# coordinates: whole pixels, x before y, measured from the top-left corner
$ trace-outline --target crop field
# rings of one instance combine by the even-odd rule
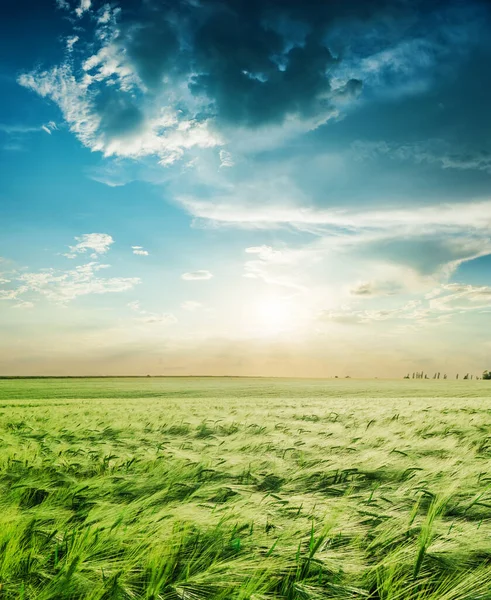
[[[49,600],[76,599],[255,600],[278,599],[491,600],[491,381],[384,381],[207,378],[111,378],[105,379],[0,380],[0,599]]]

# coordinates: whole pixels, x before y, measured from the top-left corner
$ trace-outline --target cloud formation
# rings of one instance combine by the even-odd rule
[[[135,277],[121,277],[103,278],[98,275],[98,272],[111,266],[95,262],[91,262],[68,270],[63,270],[48,268],[33,272],[28,272],[17,275],[15,279],[16,286],[9,290],[0,290],[0,299],[13,300],[25,295],[33,295],[42,296],[55,304],[65,304],[81,296],[96,294],[116,293],[130,290],[140,283],[140,279]]]
[[[489,311],[491,310],[491,286],[475,286],[458,283],[448,283],[440,286],[420,300],[412,300],[400,306],[382,309],[361,309],[345,305],[342,309],[321,311],[318,316],[319,321],[330,322],[345,325],[369,325],[384,321],[391,321],[405,323],[407,327],[414,328],[447,323],[450,319],[463,313]]]
[[[109,234],[101,233],[90,233],[88,234],[84,234],[79,237],[75,237],[77,244],[70,246],[69,245],[70,251],[64,254],[65,257],[72,259],[76,258],[80,254],[84,254],[91,250],[90,258],[96,259],[100,254],[106,254],[114,242],[113,238]]]
[[[133,254],[141,256],[148,256],[149,254],[150,253],[141,246],[132,246],[132,250]]]
[[[203,280],[207,280],[212,279],[213,275],[210,271],[206,270],[198,270],[196,271],[183,273],[181,276],[182,279],[186,281]]]
[[[186,150],[217,146],[234,137],[233,132],[265,130],[280,126],[296,134],[314,129],[339,115],[346,103],[357,98],[362,88],[361,78],[347,75],[348,69],[338,72],[343,62],[340,52],[331,49],[338,44],[340,26],[349,22],[362,38],[369,29],[379,32],[378,45],[371,51],[380,54],[382,47],[392,44],[392,39],[383,37],[386,19],[394,15],[393,28],[399,21],[403,26],[421,10],[421,6],[411,8],[404,2],[391,3],[384,0],[371,1],[369,11],[363,2],[352,0],[330,6],[311,1],[301,3],[282,0],[228,3],[212,0],[205,4],[183,0],[172,3],[152,1],[91,8],[91,0],[81,0],[75,8],[65,0],[58,0],[59,6],[78,16],[91,15],[92,39],[80,36],[78,30],[67,39],[67,58],[51,68],[23,73],[18,80],[20,84],[57,104],[70,128],[84,145],[107,156],[141,157],[155,154],[165,166],[179,159]],[[387,61],[373,58],[369,68],[359,70],[362,76],[386,66]],[[232,166],[233,160],[228,150],[223,150],[220,161],[223,167]],[[370,49],[364,45],[365,61],[370,57]],[[76,42],[78,53],[72,52]]]
[[[425,163],[438,166],[443,169],[472,170],[483,171],[491,175],[491,151],[481,149],[475,150],[470,148],[466,149],[462,146],[458,149],[454,149],[444,140],[435,139],[418,142],[402,144],[389,143],[384,141],[372,142],[357,141],[351,145],[355,158],[365,160],[375,160],[381,157],[397,161],[410,161],[417,164]]]
[[[171,313],[156,313],[142,309],[141,305],[139,301],[133,301],[128,303],[128,307],[134,312],[141,316],[135,318],[135,321],[142,324],[159,324],[168,325],[173,324],[177,322],[177,318]]]

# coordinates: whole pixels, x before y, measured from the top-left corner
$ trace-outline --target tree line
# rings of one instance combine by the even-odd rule
[[[448,379],[447,374],[443,374],[442,378],[440,372],[435,373],[432,377],[429,377],[428,374],[422,371],[420,372],[413,372],[412,375],[408,373],[403,379]],[[467,373],[461,378],[464,380],[470,380],[474,379],[478,380],[480,379],[487,380],[491,380],[491,371],[485,370],[481,376],[471,374]],[[459,378],[459,374],[456,374],[456,380],[460,379]]]

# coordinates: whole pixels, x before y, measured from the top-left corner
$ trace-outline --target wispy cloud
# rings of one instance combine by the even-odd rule
[[[49,121],[48,123],[39,125],[27,125],[16,123],[8,124],[4,123],[0,123],[0,132],[2,132],[12,136],[21,136],[26,134],[39,132],[43,131],[49,134],[53,131],[58,129],[57,124],[53,121]]]
[[[168,325],[173,324],[177,322],[177,318],[171,313],[156,313],[145,310],[141,307],[140,301],[133,301],[127,304],[131,310],[139,315],[135,320],[140,323],[147,324],[159,324]]]
[[[491,310],[491,286],[475,286],[458,283],[449,284],[443,284],[421,299],[409,301],[402,305],[390,308],[376,309],[362,309],[350,306],[344,306],[339,309],[321,311],[318,316],[319,320],[323,321],[349,325],[368,325],[383,321],[397,321],[404,323],[413,328],[446,323],[452,318],[465,313]]]
[[[210,271],[206,270],[198,270],[196,271],[183,273],[181,276],[182,279],[186,281],[203,280],[207,280],[212,279],[213,275]]]
[[[477,231],[486,230],[491,224],[491,201],[487,200],[462,203],[444,203],[425,206],[413,206],[409,208],[339,208],[325,209],[313,206],[295,205],[285,205],[268,202],[268,198],[257,197],[256,202],[241,202],[239,189],[237,198],[219,196],[212,201],[204,200],[189,196],[182,196],[178,199],[180,203],[193,217],[220,224],[227,224],[231,226],[266,227],[292,226],[301,229],[305,226],[333,227],[350,232],[362,229],[375,232],[390,232],[397,228],[398,232],[418,234],[439,229],[444,229],[449,232],[456,232],[471,228]]]
[[[449,312],[473,311],[487,309],[491,308],[491,286],[476,286],[457,283],[445,284],[438,290],[434,296],[429,298],[429,305],[431,309],[440,311]]]
[[[370,142],[356,141],[351,146],[354,156],[360,160],[372,160],[383,157],[393,160],[432,164],[444,169],[471,170],[483,171],[491,174],[491,151],[483,150],[474,150],[470,148],[461,147],[457,150],[453,149],[443,140],[434,139],[415,143],[401,144],[389,143],[384,141]]]
[[[141,246],[132,246],[132,250],[133,254],[143,256],[148,256],[149,254],[150,253]]]
[[[307,288],[299,282],[302,278],[297,269],[303,270],[314,260],[316,252],[308,248],[300,249],[296,249],[284,248],[280,250],[275,250],[271,246],[261,245],[262,246],[249,247],[245,249],[245,253],[254,255],[255,259],[246,261],[244,265],[244,277],[255,279],[260,279],[266,283],[296,290],[301,292],[305,292]]]
[[[219,153],[220,161],[220,166],[221,168],[228,167],[233,167],[235,163],[234,161],[231,153],[227,151],[222,149]]]
[[[187,311],[195,311],[202,307],[202,303],[195,301],[186,301],[181,304],[181,308]]]

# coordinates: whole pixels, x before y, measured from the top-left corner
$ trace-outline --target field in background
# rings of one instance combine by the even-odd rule
[[[156,599],[176,600],[277,599],[491,600],[491,381],[388,381],[203,378],[104,379],[0,380],[0,599]]]

